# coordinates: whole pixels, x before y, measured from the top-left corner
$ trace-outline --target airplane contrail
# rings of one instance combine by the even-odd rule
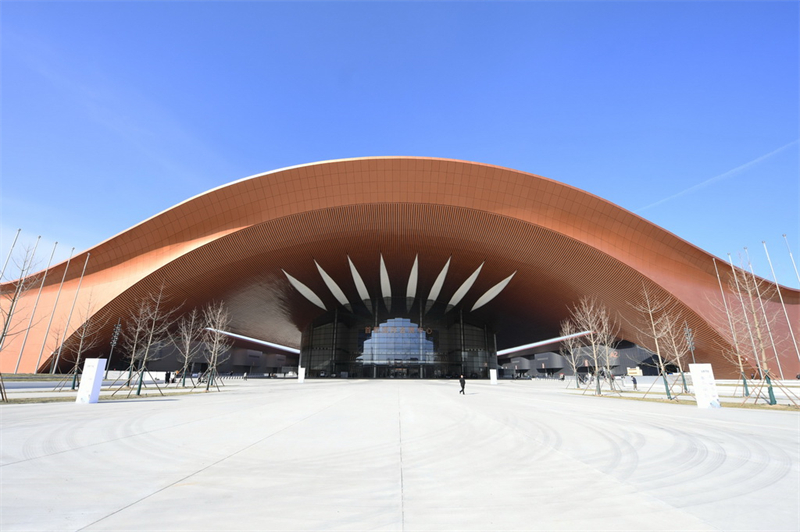
[[[639,209],[634,212],[640,212],[700,189],[725,179],[750,168],[755,165],[800,142],[800,138],[795,140],[771,152],[719,175],[715,176],[675,194],[665,198]]]

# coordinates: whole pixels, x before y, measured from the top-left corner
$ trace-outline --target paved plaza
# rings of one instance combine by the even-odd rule
[[[574,395],[559,381],[467,382],[467,396],[459,396],[457,381],[251,380],[232,382],[222,392],[103,402],[91,406],[68,403],[6,405],[0,408],[2,441],[0,529],[4,531],[204,530],[418,530],[796,531],[800,529],[800,414],[795,412],[735,409],[700,410],[695,407]]]

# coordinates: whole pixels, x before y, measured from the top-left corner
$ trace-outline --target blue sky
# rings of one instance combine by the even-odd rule
[[[338,158],[386,155],[436,156],[495,164],[541,175],[584,189],[634,212],[719,257],[749,248],[757,273],[771,277],[760,242],[767,240],[780,282],[798,286],[782,236],[786,233],[796,261],[800,255],[799,2],[22,2],[4,1],[0,8],[1,130],[0,251],[5,255],[17,227],[28,242],[41,234],[46,252],[58,240],[62,259],[72,246],[82,251],[185,199],[231,181],[280,167]]]

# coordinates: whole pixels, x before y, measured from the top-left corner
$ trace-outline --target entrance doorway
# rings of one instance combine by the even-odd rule
[[[386,365],[377,365],[373,366],[373,373],[375,378],[414,379],[422,378],[422,368],[420,364],[410,364],[396,363],[398,364]]]

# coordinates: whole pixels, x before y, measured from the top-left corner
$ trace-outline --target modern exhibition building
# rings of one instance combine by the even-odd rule
[[[70,369],[72,362],[59,348],[94,316],[99,324],[98,341],[85,356],[107,357],[115,323],[124,323],[137,302],[163,288],[166,304],[188,310],[216,300],[224,302],[232,316],[228,333],[237,341],[226,370],[241,372],[289,366],[305,368],[308,377],[394,378],[487,377],[491,368],[508,367],[534,374],[570,372],[559,352],[560,323],[582,296],[594,296],[617,318],[620,358],[613,364],[620,373],[646,359],[653,347],[637,332],[638,315],[632,304],[641,297],[642,289],[672,302],[694,339],[694,360],[711,363],[719,377],[739,374],[727,355],[751,341],[737,338],[724,306],[733,299],[734,267],[636,215],[585,191],[536,175],[474,162],[410,157],[378,157],[323,162],[282,169],[239,180],[191,198],[62,263],[45,269],[20,297],[13,319],[25,333],[8,337],[2,351],[1,372],[39,372]],[[800,373],[795,337],[800,319],[800,291],[760,280],[773,288],[758,300],[765,316],[773,316],[767,355],[788,377]],[[749,347],[746,372],[757,369],[756,350]],[[125,367],[124,354],[118,346],[112,366]]]

